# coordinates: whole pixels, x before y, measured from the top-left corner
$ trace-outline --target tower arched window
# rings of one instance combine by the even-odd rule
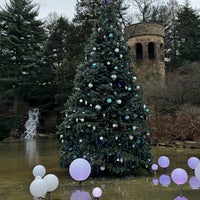
[[[136,46],[136,60],[142,60],[143,58],[143,47],[141,43],[137,43]]]
[[[152,42],[151,41],[148,45],[148,57],[150,60],[155,59],[155,44]]]

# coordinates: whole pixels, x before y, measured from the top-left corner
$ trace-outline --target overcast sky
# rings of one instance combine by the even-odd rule
[[[76,0],[33,0],[34,3],[38,3],[40,6],[39,13],[39,17],[41,18],[45,18],[48,14],[48,13],[52,12],[56,12],[57,14],[61,15],[61,14],[65,16],[71,20],[73,17],[74,13],[74,9],[76,2]],[[196,9],[200,9],[200,0],[190,0],[192,7]],[[5,4],[5,2],[9,2],[9,0],[0,0],[0,6],[6,5]],[[184,0],[176,0],[180,3],[178,4],[182,4],[186,1]],[[164,0],[160,0],[162,1]]]

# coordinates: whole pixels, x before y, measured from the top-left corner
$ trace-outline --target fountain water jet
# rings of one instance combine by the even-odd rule
[[[37,108],[32,108],[34,109],[30,109],[28,112],[28,119],[25,124],[25,128],[26,130],[24,131],[23,138],[26,139],[30,139],[36,137],[36,130],[39,120],[39,109]]]

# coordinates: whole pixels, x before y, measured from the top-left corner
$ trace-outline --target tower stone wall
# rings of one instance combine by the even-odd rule
[[[132,63],[134,68],[134,69],[138,75],[138,76],[144,80],[155,79],[165,79],[165,73],[164,50],[164,36],[165,38],[164,28],[161,24],[155,23],[137,23],[139,24],[134,24],[125,28],[125,35],[128,40],[128,44],[130,48],[131,52]]]

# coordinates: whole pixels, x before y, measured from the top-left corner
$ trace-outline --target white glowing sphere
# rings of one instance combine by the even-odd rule
[[[102,192],[101,188],[97,187],[93,189],[92,193],[95,198],[100,198],[102,196]]]
[[[33,172],[32,170],[34,176],[37,177],[38,176],[43,177],[44,176],[46,172],[46,168],[42,165],[37,165],[33,168]]]
[[[47,190],[48,192],[52,192],[52,191],[56,190],[59,184],[59,180],[58,180],[57,176],[56,176],[53,174],[48,174],[42,179],[47,183],[48,189]]]

